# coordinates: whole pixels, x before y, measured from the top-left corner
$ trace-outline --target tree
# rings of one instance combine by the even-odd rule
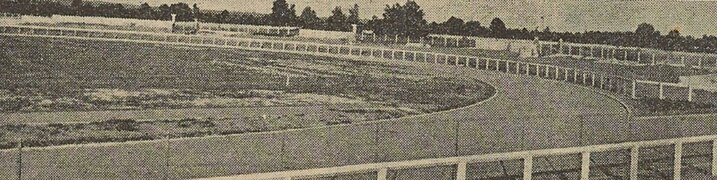
[[[464,22],[462,19],[451,16],[447,21],[441,24],[444,29],[444,32],[448,34],[457,35],[462,35],[465,33],[464,28],[465,23]]]
[[[290,5],[285,1],[287,0],[275,0],[273,3],[272,12],[269,16],[269,20],[273,25],[282,26],[286,26],[291,24],[295,21],[297,17],[295,13],[295,5]]]
[[[424,12],[415,1],[410,0],[404,5],[396,4],[392,6],[387,5],[384,10],[383,19],[377,20],[373,20],[374,31],[379,34],[406,36],[414,37],[412,38],[424,37],[428,34],[427,27],[427,22],[424,18]]]
[[[192,8],[192,12],[191,14],[193,19],[197,19],[201,18],[200,13],[200,9],[196,3],[194,4],[193,4]]]
[[[319,28],[321,24],[321,19],[317,16],[315,11],[310,8],[312,7],[306,7],[302,12],[299,18],[300,20],[300,25],[305,28],[314,29]]]
[[[353,4],[355,5],[350,9],[349,10],[349,15],[347,19],[348,23],[353,24],[358,24],[360,23],[359,10],[359,6],[357,4]]]
[[[334,9],[331,16],[327,18],[326,22],[328,27],[327,28],[328,30],[343,31],[348,31],[350,28],[347,23],[347,18],[345,14],[343,12],[341,7],[337,5]]]
[[[193,21],[192,9],[190,8],[188,4],[182,3],[177,3],[169,6],[170,13],[176,14],[177,16],[177,21]],[[170,18],[172,17],[168,17],[166,18]]]
[[[75,15],[82,15],[81,10],[83,4],[82,0],[72,0],[71,4],[70,5],[74,13],[71,14]],[[22,2],[21,0],[20,2]]]
[[[162,4],[158,8],[157,7],[158,11],[155,15],[154,19],[163,20],[171,20],[171,7],[166,4]]]
[[[155,18],[155,14],[153,9],[152,8],[149,4],[145,2],[146,3],[141,4],[139,8],[137,10],[136,17],[140,19],[151,19]]]
[[[478,21],[469,21],[465,23],[465,28],[466,34],[464,35],[473,36],[485,36],[486,33],[484,32],[487,32],[486,28],[481,26],[481,23]]]
[[[501,38],[509,36],[507,34],[507,29],[503,21],[499,18],[494,18],[491,22],[489,29],[490,29],[492,34],[496,37],[501,37]]]

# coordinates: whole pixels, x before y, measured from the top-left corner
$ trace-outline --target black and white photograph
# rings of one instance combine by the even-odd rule
[[[717,1],[703,0],[0,0],[0,179],[15,180],[150,180],[154,179],[239,180],[567,180],[717,180]]]

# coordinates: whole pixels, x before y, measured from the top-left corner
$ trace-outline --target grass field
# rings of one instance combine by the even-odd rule
[[[3,130],[0,146],[4,148],[12,147],[17,139],[25,139],[27,146],[42,146],[79,143],[159,139],[164,136],[177,137],[188,137],[301,128],[360,122],[433,112],[469,105],[491,96],[494,92],[493,88],[483,82],[435,77],[407,66],[390,65],[374,62],[299,55],[289,55],[222,49],[92,41],[3,37],[0,42],[4,49],[1,56],[0,79],[0,111],[7,113],[61,112],[72,117],[72,111],[125,111],[163,109],[203,108],[284,107],[308,107],[309,112],[274,116],[228,117],[217,119],[198,119],[191,115],[173,120],[164,120],[161,116],[152,121],[137,121],[133,119],[110,119],[105,116],[97,117],[96,122],[65,123],[62,117],[33,121],[33,123],[45,122],[50,124],[28,124],[16,122],[0,126]]]

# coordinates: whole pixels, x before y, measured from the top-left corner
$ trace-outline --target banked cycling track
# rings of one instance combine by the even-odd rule
[[[471,106],[442,112],[370,123],[274,132],[170,140],[169,151],[162,150],[166,143],[159,141],[62,146],[50,148],[28,149],[23,160],[27,170],[22,176],[32,179],[80,179],[88,175],[122,179],[151,178],[190,178],[224,176],[239,174],[325,167],[367,163],[442,157],[535,149],[554,148],[628,141],[637,134],[646,134],[632,131],[628,110],[617,100],[598,91],[566,83],[534,77],[445,65],[399,61],[381,60],[387,63],[397,63],[418,66],[439,76],[476,79],[493,85],[497,92],[494,97]],[[7,152],[0,152],[0,159],[3,179],[14,177],[14,158]]]

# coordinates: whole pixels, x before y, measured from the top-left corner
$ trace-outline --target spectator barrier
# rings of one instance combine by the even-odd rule
[[[605,45],[567,43],[549,42],[541,41],[539,46],[540,54],[544,56],[551,55],[566,55],[576,57],[580,57],[604,60],[610,60],[637,65],[666,65],[695,68],[700,69],[717,69],[717,54],[677,52],[643,48],[629,47],[621,47]]]

